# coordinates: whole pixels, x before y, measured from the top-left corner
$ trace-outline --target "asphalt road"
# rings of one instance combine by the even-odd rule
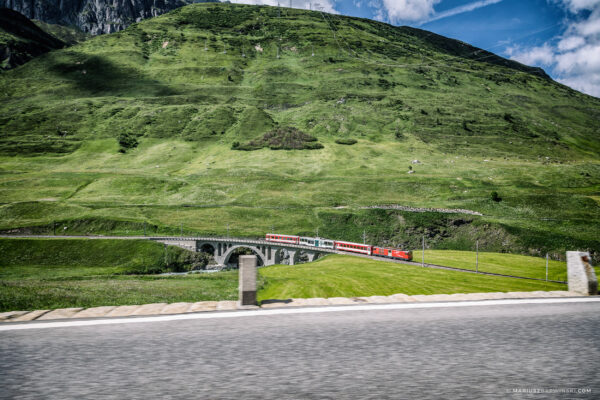
[[[192,399],[393,399],[584,398],[600,398],[600,302],[595,303],[502,305],[472,307],[354,311],[205,319],[5,331],[0,332],[0,397],[35,399]],[[553,390],[572,390],[585,393],[549,393]],[[520,393],[519,390],[542,390],[546,393]]]

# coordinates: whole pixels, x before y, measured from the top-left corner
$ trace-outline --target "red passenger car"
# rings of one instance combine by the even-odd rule
[[[268,241],[284,243],[297,244],[299,243],[299,236],[286,235],[278,234],[266,234],[266,240]]]
[[[367,244],[362,244],[349,242],[335,241],[335,249],[338,250],[358,253],[370,255],[372,254],[372,246]]]

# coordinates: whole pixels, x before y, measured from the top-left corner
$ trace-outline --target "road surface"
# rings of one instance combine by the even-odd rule
[[[600,398],[600,302],[562,303],[554,304],[526,304],[459,306],[405,309],[363,309],[340,307],[339,311],[286,313],[243,317],[238,313],[226,318],[212,317],[197,319],[0,331],[0,397],[34,399],[166,399],[382,399],[585,398]],[[522,393],[537,390],[545,393]],[[556,390],[571,393],[550,393]]]

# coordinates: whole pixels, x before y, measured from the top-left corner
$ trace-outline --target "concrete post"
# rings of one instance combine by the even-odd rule
[[[568,290],[574,292],[584,295],[596,295],[598,292],[598,284],[595,272],[590,263],[591,259],[589,253],[576,251],[568,251],[567,254]]]
[[[257,255],[239,255],[239,302],[241,306],[251,306],[257,304]]]

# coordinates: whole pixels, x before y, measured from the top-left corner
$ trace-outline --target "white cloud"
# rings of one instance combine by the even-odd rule
[[[476,9],[501,2],[503,0],[480,0],[482,1],[477,1],[460,6],[444,11],[435,14],[421,23],[425,23],[441,19],[460,14],[476,10]]]
[[[584,36],[596,35],[600,33],[600,4],[592,11],[587,19],[576,23],[569,27],[570,31],[575,31]]]
[[[554,0],[554,2],[560,4],[568,9],[571,13],[577,13],[583,10],[590,10],[596,8],[600,4],[600,0]]]
[[[526,65],[540,65],[547,66],[552,64],[555,60],[554,50],[550,45],[546,44],[542,46],[523,49],[517,46],[508,47],[505,51],[510,58]]]
[[[565,38],[564,38],[559,42],[557,47],[559,51],[567,51],[575,49],[580,47],[585,44],[585,40],[583,37],[579,36],[569,36]]]
[[[557,81],[572,88],[596,97],[600,97],[600,73],[593,73],[595,74],[581,75],[574,75],[569,77],[556,79]]]
[[[381,8],[385,11],[388,20],[392,23],[397,23],[401,21],[412,21],[410,22],[420,21],[428,18],[434,14],[434,5],[440,2],[442,0],[381,0]]]
[[[559,73],[573,75],[573,74],[582,75],[600,73],[600,43],[592,45],[587,45],[574,51],[562,53],[556,56],[556,66],[555,70]]]
[[[335,9],[335,0],[292,0],[291,3],[292,8],[304,9],[308,9],[312,7],[313,10],[317,9],[318,6],[323,7],[322,11],[338,14],[338,13]],[[228,0],[232,3],[240,4],[263,5],[275,6],[279,5],[282,7],[290,7],[290,0]]]
[[[526,48],[521,48],[513,46],[505,49],[505,54],[511,58],[525,64],[549,67],[557,81],[588,94],[600,97],[600,0],[548,0],[549,2],[560,5],[567,11],[566,26],[560,36],[553,38],[541,46]]]

